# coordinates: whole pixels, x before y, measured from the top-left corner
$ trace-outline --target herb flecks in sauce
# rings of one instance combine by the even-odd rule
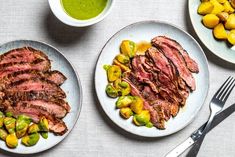
[[[66,13],[70,16],[76,19],[81,20],[85,20],[93,18],[99,15],[104,9],[107,3],[107,0],[61,0],[61,3]]]

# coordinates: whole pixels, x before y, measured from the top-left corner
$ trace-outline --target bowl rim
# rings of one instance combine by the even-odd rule
[[[109,15],[114,5],[115,0],[107,0],[107,3],[104,9],[101,13],[94,17],[90,19],[84,20],[80,20],[73,18],[68,15],[67,16],[69,20],[64,20],[64,19],[56,10],[57,5],[53,5],[53,2],[56,0],[48,0],[49,5],[52,12],[56,17],[58,19],[63,23],[70,26],[77,27],[84,27],[93,25],[101,21],[107,16]],[[107,4],[110,3],[109,5]],[[81,23],[76,23],[79,22]]]

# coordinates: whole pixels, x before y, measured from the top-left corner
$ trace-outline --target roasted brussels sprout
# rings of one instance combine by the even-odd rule
[[[131,96],[122,96],[120,97],[119,97],[116,103],[116,107],[119,108],[127,107],[130,106],[130,105],[133,101],[133,97]]]
[[[5,129],[0,129],[0,139],[4,140],[5,141],[8,134],[7,131],[3,130]]]
[[[114,88],[111,84],[109,84],[107,85],[105,90],[107,95],[112,98],[116,98],[118,95],[118,90]]]
[[[148,110],[141,110],[143,111],[139,114],[134,115],[133,120],[134,124],[136,124],[138,126],[142,126],[147,124],[150,120],[150,114]]]
[[[113,62],[113,64],[119,66],[123,72],[130,71],[130,68],[126,65],[123,64],[118,61],[119,60],[114,59]]]
[[[4,123],[3,123],[5,115],[4,117],[4,115],[0,110],[0,128],[2,128]]]
[[[6,117],[12,117],[13,115],[13,113],[11,112],[6,112],[5,116],[6,114]]]
[[[4,122],[5,127],[10,134],[15,133],[16,121],[16,119],[12,117],[5,117],[3,122]]]
[[[112,65],[105,65],[103,66],[104,70],[106,70],[107,71],[111,66]]]
[[[136,44],[132,41],[128,40],[123,40],[120,47],[121,53],[130,57],[131,58],[133,58],[135,55],[137,48]]]
[[[25,145],[26,146],[33,146],[34,145],[39,141],[40,137],[39,133],[32,133],[34,134],[27,135],[22,138],[21,143]]]
[[[17,138],[15,133],[11,133],[13,134],[8,134],[6,138],[6,143],[9,148],[16,148],[18,145],[18,138]]]
[[[38,124],[33,124],[29,126],[28,130],[28,134],[31,134],[36,133],[40,131]]]
[[[116,56],[115,59],[121,63],[124,64],[128,64],[130,61],[129,57],[123,54],[120,54]]]
[[[131,88],[129,84],[127,82],[123,81],[120,80],[122,79],[119,79],[114,82],[114,86],[118,91],[118,93],[121,93],[119,95],[125,96],[129,94],[131,92]]]
[[[42,117],[39,122],[38,125],[38,126],[40,130],[41,131],[48,132],[49,131],[49,127],[48,120],[44,117]]]
[[[126,119],[129,119],[133,114],[132,110],[128,107],[124,107],[126,108],[121,108],[120,111],[121,116]]]
[[[109,82],[113,82],[119,78],[121,77],[121,71],[120,67],[116,65],[112,65],[109,69],[108,67],[107,74]]]
[[[40,132],[41,136],[45,139],[49,138],[48,137],[48,132]]]
[[[16,136],[19,138],[23,137],[27,132],[27,130],[29,126],[29,125],[31,122],[31,118],[24,115],[21,115],[17,117],[16,124]]]
[[[5,117],[3,113],[3,112],[0,111],[0,118],[3,117]]]
[[[131,104],[130,106],[131,110],[137,114],[140,114],[142,112],[143,106],[143,101],[140,97],[136,96],[135,95],[134,100]]]
[[[153,124],[150,122],[149,121],[146,125],[146,127],[151,128],[153,127]]]

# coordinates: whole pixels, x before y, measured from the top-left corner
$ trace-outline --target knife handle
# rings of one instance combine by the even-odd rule
[[[188,138],[182,143],[168,153],[165,157],[178,157],[180,155],[188,148],[194,143],[193,139],[190,137]]]

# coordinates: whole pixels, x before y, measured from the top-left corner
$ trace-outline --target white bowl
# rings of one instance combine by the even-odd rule
[[[83,27],[92,25],[99,22],[105,18],[110,12],[113,6],[114,2],[114,0],[108,0],[108,1],[104,10],[97,16],[93,18],[86,20],[79,20],[71,17],[65,12],[61,3],[61,0],[48,0],[50,7],[53,13],[59,20],[68,25],[76,27]]]

